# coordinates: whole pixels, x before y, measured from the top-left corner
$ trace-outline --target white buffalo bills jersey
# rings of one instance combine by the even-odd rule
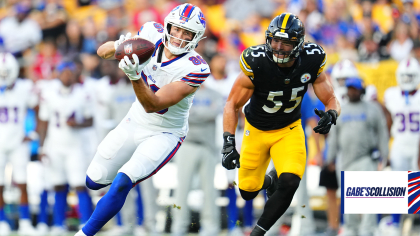
[[[74,119],[79,123],[83,122],[84,119],[88,119],[92,117],[92,110],[93,112],[92,102],[88,92],[81,84],[75,84],[69,89],[62,86],[55,86],[48,90],[43,90],[41,96],[39,115],[40,120],[48,121],[47,137],[49,141],[49,145],[53,146],[62,145],[80,145],[81,141],[80,135],[81,129],[74,128],[67,125],[67,121],[70,119]]]
[[[17,147],[17,145],[21,144],[25,136],[25,121],[27,109],[35,107],[38,101],[38,99],[34,91],[34,87],[33,82],[27,79],[18,79],[13,86],[0,93],[0,149]]]
[[[386,108],[388,109],[392,116],[393,122],[391,130],[391,134],[394,139],[393,147],[397,147],[405,154],[410,155],[416,153],[419,144],[420,130],[420,93],[418,92],[409,94],[405,94],[399,87],[392,87],[386,90],[384,99]]]
[[[148,22],[143,25],[138,34],[142,38],[149,40],[155,44],[155,50],[150,61],[140,74],[142,78],[152,91],[156,92],[164,86],[170,83],[180,81],[195,87],[200,86],[210,74],[210,70],[208,65],[202,57],[197,52],[193,51],[178,55],[174,58],[170,60],[167,59],[163,51],[162,38],[164,29],[161,24],[154,22]],[[130,110],[133,115],[133,119],[137,122],[155,131],[170,132],[181,137],[185,136],[188,131],[188,113],[194,97],[194,93],[189,95],[176,104],[170,107],[155,113],[147,113],[137,99]]]

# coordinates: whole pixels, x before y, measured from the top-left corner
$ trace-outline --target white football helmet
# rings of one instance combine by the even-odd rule
[[[416,89],[420,82],[420,69],[419,62],[414,58],[409,58],[401,61],[396,71],[397,82],[400,88],[404,91],[412,91]]]
[[[19,66],[18,62],[14,56],[12,54],[8,53],[0,53],[0,88],[5,87],[7,87],[13,84],[17,78],[19,73]]]
[[[344,81],[342,82],[341,80],[345,80],[346,78],[353,77],[360,77],[358,72],[353,62],[347,59],[338,62],[334,65],[331,73],[331,77],[333,81],[335,87],[341,87],[345,86],[345,82]]]
[[[200,8],[191,4],[186,3],[176,7],[165,17],[164,24],[163,44],[167,47],[172,54],[177,55],[194,50],[197,46],[199,41],[203,38],[206,26],[206,22],[203,14]],[[170,43],[170,38],[176,38],[170,34],[170,30],[172,25],[179,27],[194,33],[194,38],[190,41],[188,41],[177,38],[175,39],[181,40],[181,44],[179,47],[175,46]],[[185,41],[187,43],[185,47],[181,48],[181,47]]]

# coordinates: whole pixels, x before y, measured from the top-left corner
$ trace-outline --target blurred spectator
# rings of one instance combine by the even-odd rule
[[[327,5],[325,9],[325,19],[320,29],[312,34],[312,37],[324,47],[329,48],[334,48],[336,47],[335,43],[340,35],[344,35],[348,40],[355,41],[359,33],[357,27],[351,22],[347,22],[341,19],[338,12],[337,3],[332,3]]]
[[[97,33],[95,25],[92,19],[86,19],[82,27],[83,42],[82,43],[82,49],[81,53],[97,54],[96,53],[97,48],[96,33]]]
[[[339,185],[341,182],[341,171],[374,171],[384,167],[386,163],[388,154],[388,130],[386,124],[386,120],[381,108],[378,104],[361,100],[364,88],[362,80],[356,77],[345,79],[346,88],[348,88],[347,93],[349,99],[349,103],[342,105],[341,115],[337,120],[337,125],[330,131],[328,139],[328,151],[326,165],[330,171],[336,170]],[[354,236],[359,235],[374,235],[377,223],[376,215],[372,214],[368,214],[362,215],[362,219],[360,224],[359,214],[344,214],[344,235]],[[381,163],[378,155],[377,155],[378,151],[383,158]],[[335,159],[337,159],[335,166],[334,163]]]
[[[227,18],[235,19],[241,21],[246,20],[251,14],[255,13],[267,18],[271,17],[272,14],[275,9],[273,2],[269,0],[228,0],[224,3]]]
[[[188,207],[187,198],[190,191],[194,176],[199,175],[200,181],[204,194],[204,199],[200,222],[201,226],[200,235],[207,236],[217,235],[220,231],[220,210],[215,204],[217,196],[217,191],[214,187],[214,176],[216,164],[219,162],[219,155],[215,145],[215,122],[222,109],[223,103],[221,94],[214,90],[203,85],[196,93],[190,112],[189,121],[189,135],[176,155],[175,161],[178,167],[178,187],[175,192],[175,202],[183,208],[173,210],[173,214],[174,220],[172,226],[172,236],[181,236],[186,235],[190,221],[189,215],[190,211]]]
[[[58,41],[58,48],[60,52],[62,55],[66,55],[67,58],[72,58],[79,54],[83,47],[83,35],[82,35],[80,26],[78,22],[74,20],[70,20],[67,24],[66,29],[66,37]]]
[[[401,61],[404,59],[408,58],[413,47],[413,42],[410,37],[409,34],[409,29],[408,25],[402,22],[399,22],[396,27],[395,30],[394,34],[394,38],[390,45],[390,54],[393,59],[397,61]]]
[[[135,29],[133,30],[138,31],[143,24],[149,21],[154,21],[163,24],[163,14],[161,18],[161,16],[158,11],[154,8],[154,6],[150,4],[150,0],[135,0],[135,4],[136,8],[134,10],[134,14],[132,19],[132,23]]]
[[[20,3],[15,5],[14,9],[16,15],[4,18],[0,23],[0,36],[4,44],[4,49],[12,54],[18,58],[22,57],[23,52],[28,49],[38,44],[41,40],[42,36],[42,32],[38,23],[28,17],[31,10],[31,6],[24,3]]]
[[[311,35],[318,31],[323,21],[323,15],[319,12],[317,2],[317,0],[307,0],[305,9],[306,11],[306,20],[303,21],[305,26],[306,33],[310,35]],[[303,19],[301,18],[301,14],[299,14],[299,18]]]
[[[417,38],[419,35],[419,30],[420,16],[419,12],[416,12],[416,10],[413,5],[414,4],[413,0],[402,0],[403,5],[403,9],[401,13],[401,20],[407,24],[409,26],[411,38]]]
[[[53,38],[47,38],[42,42],[39,53],[35,58],[35,60],[32,66],[31,73],[32,71],[31,77],[34,81],[45,79],[52,79],[57,77],[53,73],[57,65],[61,62],[62,58],[61,54],[57,50],[55,42]]]
[[[393,10],[391,6],[391,0],[376,0],[373,5],[372,7],[371,14],[372,12],[372,17],[377,24],[378,24],[382,32],[386,34],[387,33],[391,31],[394,27]]]
[[[37,4],[36,9],[40,12],[34,16],[40,26],[42,30],[43,38],[56,38],[65,33],[65,27],[67,19],[67,14],[65,10],[61,4],[59,0],[42,0]]]

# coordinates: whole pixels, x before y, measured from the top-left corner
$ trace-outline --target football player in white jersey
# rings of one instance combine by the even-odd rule
[[[195,92],[210,74],[209,66],[194,50],[198,43],[203,38],[206,24],[204,16],[199,8],[190,4],[183,4],[173,9],[165,19],[164,26],[155,22],[149,22],[143,25],[136,37],[144,38],[154,43],[156,47],[152,57],[146,62],[139,65],[137,56],[133,54],[134,64],[126,57],[120,61],[119,66],[131,80],[137,99],[133,104],[129,112],[117,127],[108,134],[98,147],[97,152],[87,172],[86,185],[92,189],[98,189],[111,184],[110,189],[98,203],[93,215],[82,229],[75,235],[95,235],[122,207],[129,192],[134,185],[152,176],[170,160],[178,150],[188,131],[188,112],[192,104]],[[118,45],[131,36],[129,33],[126,37],[122,36],[117,42],[108,42],[100,46],[98,50],[98,55],[104,58],[112,58]],[[121,157],[117,154],[123,146],[131,146],[136,148],[133,154]]]
[[[65,234],[66,230],[64,225],[67,194],[66,183],[75,189],[79,199],[80,219],[80,223],[83,224],[88,220],[92,212],[92,204],[86,188],[84,185],[87,166],[83,154],[81,132],[81,128],[92,126],[93,121],[91,100],[88,93],[81,84],[77,83],[77,79],[74,73],[76,69],[74,62],[62,62],[58,67],[60,85],[51,87],[42,91],[39,112],[39,123],[40,127],[46,127],[40,130],[40,148],[43,161],[49,163],[48,167],[51,181],[54,186],[55,194],[55,201],[53,211],[54,221],[54,225],[50,233],[52,235],[60,235]],[[44,146],[45,137],[47,136],[47,141]]]
[[[27,176],[26,170],[28,162],[30,161],[29,138],[25,136],[25,121],[27,109],[35,107],[38,101],[36,94],[33,91],[33,82],[27,79],[17,79],[19,71],[19,66],[17,60],[9,53],[0,53],[0,235],[10,235],[10,227],[5,220],[3,193],[5,181],[5,167],[7,162],[11,163],[13,167],[13,178],[21,192],[20,206],[19,235],[33,235],[35,232],[31,224],[26,186]]]
[[[419,170],[419,161],[418,157],[420,136],[420,95],[417,90],[420,80],[420,66],[418,62],[415,58],[409,58],[400,62],[396,72],[398,86],[392,87],[385,91],[384,100],[386,107],[392,115],[393,122],[391,129],[391,134],[394,139],[391,149],[390,154],[391,167],[393,171],[415,171]],[[392,235],[401,235],[400,219],[400,215],[394,214],[392,217],[392,226],[389,230]],[[414,201],[409,196],[409,213],[413,214],[410,210],[419,208],[420,203]]]

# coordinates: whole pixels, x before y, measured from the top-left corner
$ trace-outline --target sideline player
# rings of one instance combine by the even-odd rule
[[[65,222],[65,211],[67,204],[67,183],[75,189],[79,200],[80,218],[80,223],[83,224],[88,220],[92,212],[92,203],[84,183],[84,174],[87,166],[83,156],[81,128],[89,127],[93,124],[91,100],[87,91],[81,84],[77,83],[77,79],[75,75],[76,65],[72,62],[64,61],[56,67],[59,74],[59,80],[56,82],[57,86],[53,85],[48,89],[44,89],[41,93],[41,97],[39,113],[40,151],[41,158],[49,164],[48,168],[50,175],[51,182],[54,186],[55,196],[55,200],[53,210],[53,215],[54,225],[51,230],[50,235],[61,235],[66,233]]]
[[[34,85],[29,79],[17,79],[19,71],[19,64],[13,55],[9,53],[0,53],[0,235],[10,235],[10,227],[5,219],[3,193],[5,181],[5,168],[7,162],[11,162],[13,166],[13,179],[17,184],[17,186],[21,192],[19,215],[19,226],[18,235],[34,235],[35,231],[32,226],[30,218],[26,180],[27,180],[27,165],[30,160],[30,153],[28,141],[32,139],[25,136],[25,120],[28,108],[32,108],[36,106],[38,101],[37,97],[33,90]]]
[[[409,58],[400,62],[396,72],[398,86],[392,87],[385,91],[384,99],[385,105],[392,115],[393,121],[391,129],[391,134],[394,139],[390,152],[390,157],[391,167],[393,171],[415,171],[419,170],[419,151],[420,129],[419,125],[420,115],[420,95],[417,90],[417,87],[420,83],[420,66],[418,61],[414,58]],[[401,215],[397,214],[392,214],[393,221],[390,230],[392,235],[401,235],[400,221]],[[410,200],[414,197],[409,196],[409,213],[412,214],[419,206],[420,204]]]
[[[173,9],[165,19],[164,26],[155,22],[149,22],[142,26],[138,34],[139,36],[155,43],[156,47],[154,54],[147,62],[139,65],[137,56],[133,54],[134,64],[126,57],[120,61],[119,67],[124,71],[131,80],[137,99],[126,116],[117,127],[108,134],[98,147],[98,150],[87,172],[86,185],[92,189],[99,189],[111,184],[110,189],[98,203],[92,216],[84,227],[76,235],[95,235],[122,207],[129,192],[134,185],[152,176],[168,162],[178,150],[188,131],[188,112],[192,104],[195,92],[209,75],[210,70],[206,62],[194,50],[204,34],[206,24],[204,16],[199,8],[190,4],[182,4]],[[112,58],[118,45],[131,36],[129,33],[126,37],[121,36],[120,40],[103,44],[98,50],[98,55],[104,58]],[[134,153],[122,157],[118,155],[119,151],[124,146],[130,146],[135,148]]]
[[[326,107],[327,112],[316,110],[317,115],[321,117],[314,131],[325,135],[335,123],[341,109],[338,101],[334,94],[332,86],[323,71],[326,60],[326,55],[322,47],[314,43],[304,43],[305,30],[302,22],[294,15],[290,13],[283,13],[272,20],[266,32],[266,43],[246,49],[240,57],[240,64],[242,71],[238,77],[230,94],[224,110],[224,142],[222,163],[225,168],[230,169],[239,168],[239,188],[243,199],[248,200],[255,198],[261,189],[267,189],[268,198],[263,213],[252,232],[251,236],[264,235],[288,208],[295,192],[298,187],[306,165],[306,155],[304,134],[300,118],[301,101],[307,89],[309,83],[313,84],[315,93]],[[235,147],[235,129],[238,118],[238,109],[244,105],[250,99],[249,103],[245,108],[246,123],[241,152],[241,158]],[[271,159],[273,160],[275,168],[265,177],[265,172]]]

